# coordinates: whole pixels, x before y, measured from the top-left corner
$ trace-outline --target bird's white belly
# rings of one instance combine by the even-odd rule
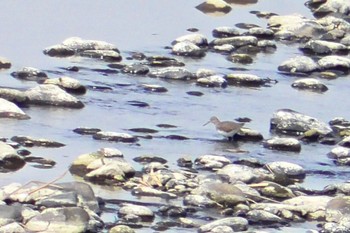
[[[231,137],[237,133],[239,131],[237,130],[229,131],[229,132],[218,130],[217,131],[218,133],[226,137]]]

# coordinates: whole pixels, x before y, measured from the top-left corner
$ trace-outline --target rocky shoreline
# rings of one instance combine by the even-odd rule
[[[0,232],[121,232],[130,233],[142,229],[158,231],[189,229],[194,232],[224,232],[253,231],[258,228],[278,228],[302,222],[316,222],[317,231],[326,233],[349,232],[350,185],[346,182],[330,184],[320,190],[306,188],[300,185],[311,172],[299,164],[284,161],[262,162],[256,158],[236,158],[213,154],[204,154],[194,159],[184,156],[178,159],[176,166],[160,156],[130,156],[115,148],[103,147],[98,150],[76,156],[68,170],[51,182],[45,183],[34,182],[27,184],[13,183],[0,188]],[[275,70],[287,76],[299,77],[290,86],[301,91],[323,93],[329,91],[322,79],[330,80],[347,76],[350,71],[350,13],[350,2],[345,0],[310,1],[304,4],[314,13],[315,19],[308,19],[299,15],[278,15],[266,12],[251,12],[256,16],[267,20],[267,29],[248,24],[239,25],[247,30],[241,34],[236,28],[224,26],[212,29],[213,41],[196,31],[174,39],[166,49],[169,55],[149,56],[141,52],[134,52],[128,57],[122,57],[121,49],[108,42],[96,40],[87,40],[76,37],[68,38],[61,43],[44,49],[43,53],[50,57],[65,59],[73,57],[104,63],[104,70],[77,66],[65,67],[60,78],[50,78],[50,73],[31,67],[25,67],[11,73],[12,77],[22,82],[35,82],[36,86],[29,89],[0,87],[0,117],[21,121],[31,121],[31,116],[26,113],[26,108],[36,105],[45,108],[82,109],[88,107],[82,98],[92,91],[104,92],[109,90],[107,86],[97,85],[85,86],[68,74],[78,74],[82,70],[93,72],[120,74],[134,77],[145,77],[210,88],[229,88],[233,86],[252,88],[278,87],[278,80],[232,70],[223,75],[206,68],[199,68],[193,73],[180,58],[189,58],[193,62],[213,52],[233,63],[244,65],[253,63],[258,53],[273,53],[278,51],[278,43],[297,44],[303,55],[290,58],[277,66]],[[264,138],[261,132],[244,126],[234,138],[236,142],[253,142],[266,149],[280,152],[299,153],[306,144],[329,145],[328,158],[337,166],[348,166],[350,162],[350,122],[342,116],[323,122],[315,117],[289,109],[278,109],[271,113],[270,126],[271,138]],[[57,161],[31,155],[31,147],[64,148],[64,143],[42,138],[35,138],[30,135],[9,135],[0,141],[0,172],[17,172],[29,163],[39,168],[51,169]],[[71,128],[72,134],[94,140],[142,146],[142,141],[160,138],[177,141],[202,140],[177,134],[162,135],[154,128],[130,128],[128,133],[109,131],[93,127]],[[159,202],[132,201],[115,198],[106,199],[95,195],[92,184],[119,187],[136,197],[155,197]],[[196,7],[201,11],[212,12],[230,12],[231,5],[221,0],[209,0]],[[167,93],[168,89],[160,85],[150,84],[140,84],[137,89],[146,93]],[[0,68],[4,70],[11,69],[11,62],[5,58],[0,58]],[[79,181],[69,182],[59,182],[68,171]],[[129,105],[145,108],[149,107],[148,103],[141,101],[128,101]],[[115,215],[115,221],[105,221],[102,215],[107,213]],[[187,92],[193,96],[202,96],[203,92]],[[170,125],[158,125],[158,128],[177,127]],[[246,122],[252,119],[237,119]],[[142,168],[134,167],[134,162]]]

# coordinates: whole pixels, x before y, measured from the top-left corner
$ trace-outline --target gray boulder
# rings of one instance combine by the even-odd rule
[[[239,217],[227,217],[229,218],[224,218],[217,220],[211,222],[207,224],[201,226],[198,230],[199,233],[210,232],[215,228],[221,226],[227,226],[232,228],[234,232],[239,231],[244,231],[248,229],[248,222],[245,218]]]
[[[187,41],[182,41],[184,42],[179,42],[172,46],[172,53],[179,56],[185,56],[197,58],[204,57],[205,55],[205,51],[195,44],[191,42]]]
[[[47,79],[48,77],[46,73],[36,68],[30,67],[23,67],[22,69],[11,73],[11,76],[15,77],[15,78],[28,81],[32,81],[41,82]]]
[[[85,94],[87,90],[85,86],[84,86],[77,80],[70,77],[63,76],[63,77],[56,78],[52,79],[46,79],[44,82],[44,84],[52,84],[56,85],[60,87],[69,93],[76,94]]]
[[[152,210],[147,207],[138,205],[126,204],[119,209],[118,213],[120,216],[133,215],[139,216],[143,221],[153,221],[153,220],[155,216]]]
[[[153,70],[149,73],[149,76],[153,78],[171,79],[174,80],[187,80],[194,79],[197,77],[192,73],[190,72],[186,69],[178,67],[168,67],[166,68],[161,68]]]
[[[225,77],[229,85],[245,86],[252,87],[250,86],[257,87],[264,85],[267,81],[264,79],[256,75],[248,74],[227,74]]]
[[[335,53],[347,53],[349,49],[344,45],[340,43],[327,41],[321,40],[311,40],[306,43],[300,46],[299,48],[303,51],[307,53],[319,54],[323,55]]]
[[[309,90],[317,92],[324,92],[328,90],[328,88],[325,84],[318,80],[314,78],[302,78],[304,79],[299,79],[293,82],[291,86],[294,88],[301,90]]]
[[[57,86],[56,85],[48,84],[43,84],[25,91],[25,95],[28,97],[28,101],[30,104],[55,106],[73,108],[83,108],[84,104],[79,100],[73,96],[69,94]]]
[[[211,46],[214,46],[228,44],[232,45],[236,47],[240,47],[248,45],[251,45],[256,46],[258,42],[258,40],[256,37],[252,36],[236,36],[232,37],[222,38],[215,39],[211,42],[210,43]]]
[[[17,154],[16,150],[12,147],[3,142],[0,141],[0,160],[1,162],[0,171],[5,172],[13,171],[17,170],[21,168],[25,165],[25,162],[23,158],[18,155]]]
[[[328,56],[321,58],[318,62],[319,66],[321,70],[338,70],[348,72],[350,71],[350,59],[346,57],[337,56],[333,55],[334,56]]]
[[[280,109],[274,113],[270,121],[270,130],[273,130],[279,133],[297,135],[312,129],[317,130],[321,135],[325,135],[333,131],[326,123],[316,120],[318,119],[303,114],[289,109]]]
[[[208,44],[207,38],[203,35],[198,33],[192,33],[194,34],[190,34],[184,35],[175,39],[172,43],[174,46],[176,43],[185,42],[189,42],[196,45],[200,47],[207,46]]]
[[[300,152],[301,148],[301,144],[300,143],[297,139],[293,138],[287,138],[276,137],[269,139],[264,142],[263,145],[266,148],[275,150],[288,151]]]
[[[239,36],[240,33],[239,32],[236,28],[226,26],[223,26],[215,28],[212,32],[213,37],[217,38],[221,38],[230,37]]]

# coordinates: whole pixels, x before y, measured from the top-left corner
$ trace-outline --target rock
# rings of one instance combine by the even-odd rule
[[[283,201],[282,203],[284,204],[291,205],[295,207],[298,207],[302,213],[302,215],[307,215],[305,214],[313,213],[319,210],[325,210],[328,202],[332,199],[334,199],[332,197],[324,196],[299,196]]]
[[[250,28],[246,33],[246,35],[254,36],[260,39],[272,39],[274,36],[274,32],[272,30],[268,29],[266,29],[258,27],[252,27],[254,28]]]
[[[92,135],[96,134],[96,133],[101,131],[101,129],[95,128],[84,127],[80,127],[73,130],[73,132],[74,132],[81,135]]]
[[[228,44],[232,45],[236,47],[240,47],[248,45],[251,45],[256,46],[258,42],[258,40],[256,37],[252,36],[234,36],[236,37],[231,37],[214,39],[210,44],[212,46],[214,46]]]
[[[93,139],[100,140],[104,140],[117,142],[132,143],[136,142],[138,139],[130,134],[113,132],[105,131],[100,131],[93,135]]]
[[[276,161],[267,164],[268,169],[272,171],[275,174],[283,174],[290,178],[302,179],[305,178],[306,174],[306,172],[304,168],[299,165],[293,163],[287,162]]]
[[[180,167],[184,167],[191,168],[193,166],[193,162],[192,162],[191,158],[187,157],[182,157],[177,160],[177,165]]]
[[[223,26],[215,28],[212,32],[213,37],[217,38],[221,38],[230,37],[239,36],[239,34],[240,34],[238,30],[232,27]]]
[[[13,223],[10,223],[0,227],[0,232],[8,232],[21,233],[25,233],[27,232],[20,224],[16,222],[11,222]]]
[[[247,213],[247,218],[249,222],[257,224],[266,224],[279,223],[283,223],[286,221],[276,215],[271,213],[267,211],[261,210],[252,210]]]
[[[346,196],[342,196],[344,197],[336,197],[328,202],[326,206],[326,221],[329,222],[336,222],[336,223],[340,222],[342,218],[346,217],[350,218],[350,197]]]
[[[173,67],[170,67],[166,68],[161,68],[156,70],[152,70],[149,74],[150,77],[155,78],[171,79],[176,80],[187,80],[194,79],[195,77],[195,75],[187,70],[183,68]]]
[[[313,78],[302,78],[304,79],[299,79],[293,82],[292,87],[297,89],[304,90],[310,90],[318,92],[324,92],[328,90],[328,87],[324,84],[318,80]]]
[[[170,68],[174,66],[177,67],[185,66],[185,64],[184,63],[177,60],[175,58],[162,56],[150,56],[152,57],[147,57],[147,62],[144,64],[153,67],[170,67]]]
[[[18,106],[25,105],[27,104],[28,100],[26,96],[23,91],[18,90],[14,89],[6,88],[0,88],[0,98],[2,98],[14,103],[18,105]]]
[[[182,41],[184,42],[179,42],[175,44],[172,48],[172,53],[179,56],[186,56],[196,58],[204,57],[205,55],[205,51],[198,46],[191,42],[187,41]]]
[[[164,164],[167,163],[167,160],[161,157],[154,156],[150,156],[144,155],[146,156],[139,156],[134,158],[133,160],[136,162],[143,163],[143,164],[147,163],[156,162]]]
[[[350,35],[348,35],[346,36],[340,40],[340,43],[347,46],[350,46]]]
[[[323,16],[332,13],[337,13],[349,16],[350,14],[350,4],[348,1],[344,0],[328,0],[326,1],[316,9],[315,9],[313,13],[317,16]]]
[[[259,132],[258,131],[243,127],[244,128],[241,128],[239,132],[235,135],[234,136],[234,140],[238,140],[255,141],[259,141],[263,140],[263,135]]]
[[[203,225],[199,227],[198,232],[202,233],[206,232],[210,232],[215,228],[221,226],[227,226],[232,228],[234,232],[239,231],[244,231],[248,229],[248,222],[245,218],[239,217],[230,217],[228,218],[224,218],[210,222],[210,223]]]
[[[273,175],[267,172],[266,170],[262,169],[256,169],[243,165],[231,164],[229,164],[217,171],[218,176],[228,177],[232,183],[234,183],[238,181],[241,181],[245,183],[251,183],[260,182],[266,180],[273,180]]]
[[[89,229],[89,223],[90,217],[88,213],[82,208],[78,207],[67,207],[65,208],[49,208],[44,210],[39,214],[30,219],[25,225],[26,229],[30,231],[41,231],[44,229],[48,232],[67,233],[84,232]]]
[[[318,120],[317,119],[303,114],[289,109],[280,109],[274,113],[270,121],[270,130],[273,130],[279,133],[285,134],[298,135],[309,130],[314,129],[318,131],[321,135],[325,135],[331,133],[332,129],[325,123]]]
[[[16,71],[11,73],[11,76],[23,80],[32,81],[41,82],[47,79],[47,74],[42,71],[41,71],[38,69],[30,67],[25,67],[18,71]]]
[[[85,57],[97,59],[102,60],[106,62],[119,62],[123,59],[122,58],[119,52],[112,50],[85,50],[79,53],[80,56]]]
[[[253,58],[250,56],[246,54],[240,54],[232,53],[226,58],[230,61],[236,63],[246,64],[250,64],[253,63]]]
[[[12,118],[22,120],[30,119],[30,117],[24,112],[15,104],[5,99],[1,98],[0,99],[0,118]]]
[[[143,187],[138,187],[133,189],[132,192],[133,195],[140,196],[145,196],[158,197],[166,199],[173,199],[178,197],[177,195],[172,193],[166,192],[161,191],[150,187],[142,186]]]
[[[233,207],[240,203],[244,203],[248,200],[247,199],[244,193],[240,189],[235,186],[231,184],[223,183],[210,183],[206,185],[203,187],[207,187],[207,196],[211,199],[217,203],[226,207]]]
[[[0,141],[0,162],[1,166],[0,167],[0,171],[3,172],[13,171],[17,170],[21,168],[25,165],[25,161],[18,155],[17,154],[16,150],[12,147],[3,142]]]
[[[183,200],[184,205],[193,206],[208,208],[217,206],[217,203],[214,201],[205,196],[199,195],[186,195]]]
[[[85,86],[84,86],[77,80],[69,77],[63,76],[63,77],[52,79],[46,79],[44,82],[44,84],[52,84],[56,85],[60,87],[69,93],[76,94],[85,94],[87,90]]]
[[[124,225],[119,225],[112,227],[109,231],[109,233],[135,233],[135,232],[131,227]]]
[[[259,40],[257,46],[264,52],[272,53],[273,52],[277,49],[277,46],[275,42],[270,40]]]
[[[126,65],[128,66],[123,67],[122,72],[124,73],[128,73],[138,75],[145,75],[149,72],[149,68],[145,65],[141,64],[132,64],[130,65]]]
[[[164,93],[168,91],[167,88],[164,87],[159,85],[151,84],[142,84],[141,86],[144,90],[149,92]]]
[[[327,41],[319,40],[311,40],[306,43],[307,44],[302,45],[299,47],[303,52],[315,54],[319,54],[323,55],[335,53],[346,53],[348,52],[348,48],[344,45],[339,43]]]
[[[61,147],[65,146],[65,144],[58,142],[45,139],[37,139],[27,136],[15,136],[11,138],[11,140],[18,143],[23,146],[34,146],[49,147],[58,148],[56,147]]]
[[[292,15],[284,15],[278,16],[280,15],[273,16],[268,19],[268,27],[273,30],[278,31],[275,33],[275,37],[281,39],[285,39],[292,40],[296,38],[301,38],[305,37],[308,38],[312,38],[320,36],[327,32],[325,28],[314,20],[305,17],[301,15],[294,14]]]
[[[323,190],[324,193],[329,194],[343,194],[349,196],[350,194],[350,183],[348,183],[344,182],[346,183],[340,183],[330,184],[326,186]]]
[[[350,70],[350,59],[345,57],[337,56],[327,56],[322,58],[318,61],[319,67],[320,65],[321,70],[339,70],[345,72],[349,72]]]
[[[232,10],[231,6],[224,1],[222,0],[206,0],[206,1],[196,6],[196,8],[204,13],[208,14],[218,12],[226,14]]]
[[[223,44],[225,45],[219,45],[213,46],[213,50],[220,53],[230,53],[234,51],[235,49],[236,48],[232,45],[228,44]]]
[[[234,231],[231,227],[227,226],[216,226],[218,227],[214,227],[210,232],[211,233],[233,233]]]
[[[283,62],[282,64],[278,66],[278,70],[281,71],[291,73],[308,73],[316,71],[319,67],[317,63],[312,59],[308,57],[304,56],[298,56],[296,57],[295,57]]]
[[[152,210],[144,206],[128,204],[121,207],[118,212],[119,215],[123,216],[131,214],[138,216],[144,221],[153,221],[153,220],[155,216]]]
[[[67,93],[63,90],[55,85],[49,84],[43,84],[25,91],[25,95],[26,95],[30,104],[45,105],[64,107],[73,108],[83,108],[84,104],[79,100],[71,95]]]
[[[218,75],[211,75],[213,76],[209,76],[198,78],[196,82],[198,84],[196,85],[207,87],[221,87],[225,88],[227,86],[227,82],[226,79]]]
[[[60,45],[55,45],[45,48],[43,51],[44,54],[53,57],[67,57],[75,55],[75,50],[64,45],[58,44]]]
[[[7,59],[3,57],[0,57],[0,69],[7,69],[11,68],[11,62]]]
[[[208,69],[206,69],[200,68],[202,69],[198,69],[196,72],[197,79],[198,78],[202,78],[216,75],[216,72],[212,70]]]
[[[214,169],[221,168],[230,163],[232,162],[224,156],[208,155],[204,155],[195,159],[195,164],[201,168],[204,169]]]
[[[247,74],[227,74],[225,77],[229,85],[248,86],[258,87],[264,85],[266,82],[266,80],[262,79],[262,78],[255,75]]]
[[[349,232],[350,230],[350,226],[349,221],[350,223],[350,218],[349,216],[345,216],[337,223],[329,222],[324,224],[322,232],[327,233],[342,233]]]
[[[189,42],[196,45],[200,47],[204,47],[208,45],[208,43],[207,39],[204,35],[197,33],[191,33],[193,34],[189,34],[179,37],[172,42],[172,45],[175,45],[176,43],[185,42]]]
[[[343,138],[338,144],[340,146],[350,148],[350,136],[347,136]]]
[[[263,145],[266,148],[275,150],[288,151],[300,152],[301,150],[301,145],[299,141],[297,139],[293,138],[285,138],[276,137],[269,139],[264,142]]]
[[[288,188],[276,183],[272,182],[262,182],[261,184],[261,188],[259,188],[260,193],[265,196],[268,197],[277,198],[281,198],[285,199],[295,197],[295,196],[291,189]],[[258,187],[259,185],[260,184],[255,185]]]
[[[334,159],[337,164],[340,165],[350,165],[350,148],[342,147],[343,146],[338,146],[334,148],[326,155],[332,159]]]

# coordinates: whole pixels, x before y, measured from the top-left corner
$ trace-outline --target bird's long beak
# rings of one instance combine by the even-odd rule
[[[210,123],[212,121],[209,121],[202,126],[204,126]]]

